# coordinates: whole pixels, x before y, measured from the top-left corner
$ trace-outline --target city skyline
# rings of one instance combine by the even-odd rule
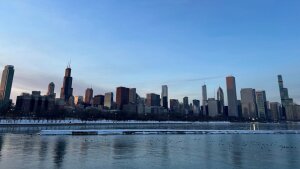
[[[201,86],[205,83],[208,88],[208,98],[215,96],[216,91],[219,86],[226,90],[224,78],[230,74],[236,77],[237,97],[240,98],[240,89],[250,87],[259,90],[266,90],[268,100],[281,102],[276,79],[276,74],[282,74],[285,78],[285,82],[290,91],[290,97],[294,99],[296,103],[300,101],[300,79],[295,77],[299,75],[298,64],[300,60],[298,46],[300,37],[298,32],[299,22],[293,22],[299,20],[299,2],[273,3],[269,1],[252,1],[251,3],[234,1],[232,6],[214,1],[205,2],[185,1],[140,1],[136,3],[128,2],[98,1],[92,5],[82,2],[74,3],[47,1],[40,2],[2,1],[0,7],[0,18],[4,24],[0,28],[0,70],[4,69],[5,65],[13,64],[17,69],[11,97],[14,101],[17,95],[34,90],[39,90],[46,94],[48,84],[53,81],[56,86],[55,93],[60,96],[59,89],[62,83],[61,74],[70,59],[74,73],[74,95],[84,95],[84,90],[92,85],[95,93],[100,94],[115,90],[116,86],[125,86],[137,88],[137,93],[144,96],[154,91],[160,91],[162,85],[166,84],[169,88],[169,99],[174,98],[180,100],[185,96],[189,96],[189,100],[197,99],[201,100]],[[122,10],[125,6],[127,10]],[[225,103],[227,98],[225,93]]]

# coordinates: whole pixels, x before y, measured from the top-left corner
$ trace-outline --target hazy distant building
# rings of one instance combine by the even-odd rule
[[[261,119],[267,119],[267,105],[266,92],[264,91],[256,91],[256,101],[257,107],[258,117]]]
[[[129,103],[132,104],[136,104],[137,103],[137,99],[136,88],[133,88],[129,89]]]
[[[217,93],[217,99],[219,102],[219,113],[223,115],[224,115],[224,95],[223,91],[221,87],[219,87]]]
[[[123,105],[125,105],[129,103],[129,88],[123,87],[118,87],[116,90],[116,101],[117,107],[120,111],[121,110],[123,109]]]
[[[175,112],[178,113],[179,111],[179,101],[176,99],[170,99],[170,110],[171,112]]]
[[[85,98],[84,102],[87,104],[92,104],[93,94],[93,89],[91,88],[87,88],[85,92]]]
[[[93,102],[93,106],[97,107],[102,106],[103,108],[104,104],[104,95],[96,95],[95,97],[94,95]]]
[[[183,106],[185,110],[189,110],[189,101],[188,97],[184,97],[183,100]]]
[[[166,109],[168,109],[168,86],[167,85],[163,85],[162,87],[162,91],[161,98],[162,104],[161,105]]]
[[[198,100],[194,99],[193,102],[193,109],[192,109],[194,114],[199,115],[200,113],[200,100]]]
[[[270,110],[268,119],[274,121],[280,121],[280,113],[281,115],[280,110],[280,104],[277,102],[270,102]]]
[[[160,95],[154,94],[155,93],[150,93],[146,95],[146,106],[151,107],[151,106],[155,106],[159,107],[160,105]]]
[[[83,96],[76,96],[75,95],[74,100],[75,105],[78,105],[84,103],[84,99]]]
[[[243,118],[248,119],[255,119],[259,116],[257,116],[256,99],[255,94],[255,89],[249,88],[243,88],[245,89],[241,89],[241,102]]]
[[[1,106],[1,101],[2,103],[3,104],[7,104],[9,102],[10,98],[11,90],[13,81],[14,73],[14,67],[11,65],[6,65],[4,69],[2,75],[0,87],[0,108]]]
[[[105,93],[104,102],[104,107],[108,109],[112,109],[113,105],[113,93],[111,92],[107,93]]]
[[[52,82],[50,83],[49,83],[48,87],[47,96],[49,97],[56,98],[55,88],[55,84]]]
[[[61,89],[60,98],[65,100],[65,101],[67,104],[69,99],[72,95],[73,96],[72,80],[71,73],[71,68],[68,66],[65,71],[65,77],[64,75],[63,85]]]
[[[208,115],[211,117],[215,117],[219,115],[218,105],[218,101],[213,98],[209,98],[207,102],[208,102]]]
[[[236,86],[235,77],[231,76],[230,76],[226,77],[227,92],[228,102],[228,116],[231,117],[238,117],[239,115],[237,101]]]
[[[202,88],[202,100],[203,114],[206,115],[207,115],[206,109],[207,103],[207,89],[206,85],[203,85]]]

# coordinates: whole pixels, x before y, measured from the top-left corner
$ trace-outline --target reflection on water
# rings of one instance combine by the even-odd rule
[[[1,168],[38,168],[53,169],[102,168],[158,168],[170,168],[174,169],[181,168],[197,168],[201,167],[206,168],[297,168],[300,164],[299,160],[300,150],[300,135],[130,135],[108,136],[48,136],[13,134],[4,134],[0,136],[0,154],[1,152],[0,164]]]

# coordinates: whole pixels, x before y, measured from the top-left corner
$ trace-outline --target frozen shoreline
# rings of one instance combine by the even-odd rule
[[[300,134],[300,130],[188,130],[158,129],[115,129],[113,130],[43,130],[38,134],[43,135],[154,135],[173,134],[225,134]]]

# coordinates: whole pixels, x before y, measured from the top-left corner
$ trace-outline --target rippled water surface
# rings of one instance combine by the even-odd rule
[[[107,125],[99,126],[77,126],[19,127],[0,127],[0,168],[7,169],[11,168],[15,169],[40,168],[48,169],[57,168],[67,169],[92,168],[132,168],[161,169],[168,168],[172,169],[193,168],[280,168],[299,168],[300,164],[300,135],[296,134],[282,134],[274,135],[270,134],[264,135],[257,134],[249,135],[227,135],[223,134],[219,135],[121,135],[99,136],[41,136],[37,134],[40,129],[68,129],[113,128],[151,128],[151,126],[135,125],[119,125],[115,126]],[[174,125],[160,125],[155,127],[166,128],[173,128],[214,129],[222,128],[226,129],[280,129],[299,130],[299,124],[255,124],[253,128],[253,124],[211,124],[183,125],[178,124]]]

